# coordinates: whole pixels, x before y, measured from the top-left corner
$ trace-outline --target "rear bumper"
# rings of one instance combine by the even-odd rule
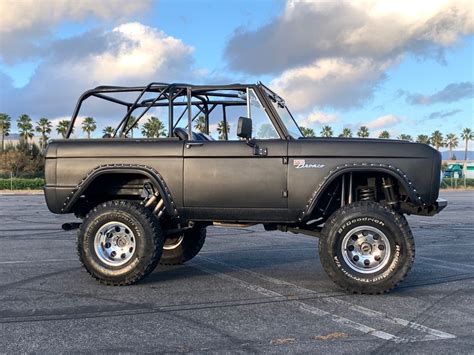
[[[448,204],[446,200],[439,198],[433,204],[427,205],[416,205],[408,203],[402,203],[401,207],[401,211],[404,213],[423,216],[432,216],[442,211]]]

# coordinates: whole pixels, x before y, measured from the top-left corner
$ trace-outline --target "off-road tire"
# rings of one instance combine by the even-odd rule
[[[412,266],[415,254],[414,240],[410,229],[404,216],[398,213],[388,206],[373,202],[363,201],[344,206],[332,214],[324,225],[319,243],[319,253],[322,266],[331,279],[338,285],[349,292],[363,294],[379,294],[387,292],[394,288],[406,277]],[[368,227],[380,231],[388,242],[391,252],[386,254],[387,259],[386,264],[379,270],[375,267],[373,272],[369,270],[369,274],[357,272],[363,268],[356,270],[357,266],[351,265],[352,261],[349,250],[354,250],[354,246],[344,249],[342,245],[343,241],[352,238],[362,254],[362,244],[356,244],[367,235],[372,236],[366,232],[361,234],[345,237],[354,230]],[[369,246],[367,249],[377,251]]]
[[[87,271],[91,276],[103,284],[116,286],[133,284],[142,279],[155,269],[159,261],[165,239],[157,219],[149,210],[137,203],[125,200],[115,200],[102,203],[92,209],[85,218],[78,232],[77,241],[77,249],[80,260]],[[116,266],[106,264],[96,251],[97,246],[94,242],[101,229],[109,223],[119,223],[127,227],[134,237],[135,250],[130,253],[130,258],[124,265]]]
[[[196,256],[204,245],[206,237],[206,227],[196,226],[192,228],[185,231],[183,238],[180,244],[172,249],[164,249],[162,253],[161,258],[159,262],[160,265],[179,265],[184,263],[190,260]]]

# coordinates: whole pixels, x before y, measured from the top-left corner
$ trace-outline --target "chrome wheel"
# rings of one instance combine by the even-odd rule
[[[114,221],[105,224],[99,229],[94,238],[94,249],[97,256],[104,263],[111,266],[120,266],[126,264],[131,259],[135,252],[136,246],[136,241],[134,233],[123,222]]]
[[[165,250],[171,250],[177,248],[182,242],[184,238],[184,235],[180,235],[179,237],[175,238],[170,238],[166,240],[164,245],[163,248]]]
[[[389,241],[385,234],[377,228],[370,226],[359,226],[349,231],[343,239],[341,246],[341,250],[343,258],[347,265],[352,269],[357,272],[365,274],[369,274],[377,272],[384,268],[390,259],[391,250]]]

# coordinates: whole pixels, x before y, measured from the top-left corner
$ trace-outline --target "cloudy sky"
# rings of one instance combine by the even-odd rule
[[[318,133],[323,125],[331,125],[337,134],[346,126],[355,130],[361,125],[368,126],[373,137],[386,128],[394,136],[405,133],[415,136],[422,133],[428,134],[437,129],[445,133],[459,133],[463,127],[474,127],[474,13],[472,1],[405,0],[311,1],[204,1],[54,0],[0,0],[0,110],[15,118],[26,112],[35,120],[45,117],[55,120],[69,116],[80,93],[96,85],[142,85],[152,81],[208,83],[264,81],[283,96],[298,120]]]

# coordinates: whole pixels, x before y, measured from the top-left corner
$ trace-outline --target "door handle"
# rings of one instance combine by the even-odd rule
[[[193,146],[201,146],[204,144],[200,142],[187,142],[185,146],[186,146],[187,149],[189,149]]]

